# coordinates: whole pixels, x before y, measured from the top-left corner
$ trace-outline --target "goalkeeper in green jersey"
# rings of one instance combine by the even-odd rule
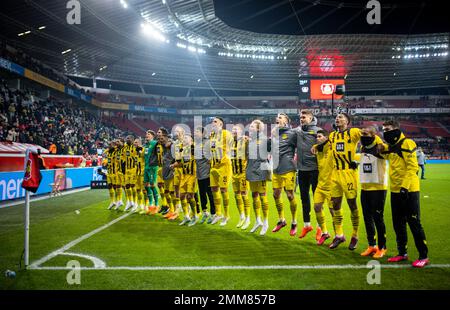
[[[145,161],[144,180],[145,189],[149,200],[149,207],[148,212],[153,214],[157,212],[158,206],[158,197],[159,199],[158,191],[156,186],[157,180],[157,173],[158,167],[156,149],[157,142],[155,139],[156,135],[154,131],[148,130],[146,133],[146,143],[144,146]]]

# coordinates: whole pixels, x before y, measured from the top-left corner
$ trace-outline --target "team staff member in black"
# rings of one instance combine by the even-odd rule
[[[210,149],[206,146],[209,144],[209,138],[206,137],[205,133],[205,129],[202,127],[196,127],[194,135],[195,139],[194,140],[195,146],[194,151],[197,168],[197,174],[198,186],[201,204],[203,214],[199,224],[203,224],[207,219],[207,223],[210,224],[213,218],[212,216],[215,215],[215,206],[211,189],[210,184],[210,163],[209,159],[205,157],[205,150]],[[209,200],[210,208],[210,215],[208,213],[207,205]]]
[[[406,224],[408,223],[414,238],[415,244],[419,252],[419,259],[413,262],[412,267],[422,268],[429,263],[427,242],[424,231],[420,221],[420,183],[417,173],[419,169],[416,154],[416,144],[412,139],[407,139],[401,131],[398,121],[390,120],[383,124],[384,139],[388,144],[381,155],[385,158],[389,160],[389,168],[391,199],[392,218],[397,241],[398,255],[388,259],[389,262],[398,262],[408,259],[407,252],[407,228]]]
[[[311,205],[309,192],[311,187],[313,195],[318,182],[318,166],[316,156],[311,153],[311,148],[316,142],[317,132],[322,129],[317,126],[317,120],[314,116],[311,110],[304,109],[300,111],[300,125],[297,129],[297,169],[298,183],[300,187],[300,193],[302,206],[304,226],[300,235],[299,238],[305,237],[307,233],[313,230],[310,217]],[[321,231],[319,231],[319,238],[321,234]]]
[[[384,219],[384,208],[388,184],[388,178],[386,166],[386,160],[378,154],[378,147],[375,138],[377,130],[372,126],[361,129],[361,157],[360,162],[359,177],[361,188],[361,203],[367,235],[368,247],[365,251],[361,253],[361,256],[371,256],[377,259],[384,257],[386,253],[386,229]]]

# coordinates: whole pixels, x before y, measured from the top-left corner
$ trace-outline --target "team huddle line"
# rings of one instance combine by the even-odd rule
[[[111,201],[108,209],[119,210],[123,205],[123,191],[126,197],[125,211],[137,212],[141,214],[161,214],[169,220],[177,220],[182,213],[183,218],[179,225],[214,224],[227,225],[230,219],[228,187],[231,182],[240,218],[237,227],[246,230],[251,224],[251,207],[256,218],[250,232],[265,235],[269,227],[269,204],[267,194],[268,181],[272,181],[273,197],[278,215],[278,220],[272,232],[278,232],[287,225],[282,195],[283,190],[288,198],[291,221],[289,235],[297,236],[297,205],[295,197],[296,175],[300,189],[304,224],[299,237],[303,238],[313,230],[310,217],[311,207],[309,192],[313,191],[313,206],[318,225],[316,235],[317,244],[321,245],[331,237],[326,224],[324,206],[328,204],[335,236],[328,248],[333,249],[344,243],[342,202],[344,195],[350,210],[352,233],[348,249],[355,250],[358,244],[360,215],[357,202],[358,186],[361,185],[361,203],[369,248],[360,254],[380,259],[386,255],[386,229],[384,221],[384,207],[389,183],[392,217],[398,254],[389,258],[387,262],[397,262],[407,260],[407,223],[410,227],[420,257],[412,263],[414,267],[423,267],[429,263],[426,239],[420,220],[420,186],[415,142],[405,137],[396,121],[386,121],[383,125],[383,141],[377,134],[377,128],[349,128],[350,118],[346,113],[337,114],[333,131],[329,133],[316,125],[317,121],[311,110],[300,110],[300,126],[292,129],[289,116],[283,113],[277,114],[270,138],[266,133],[266,125],[260,120],[253,120],[246,130],[240,125],[232,126],[231,131],[226,129],[222,118],[216,116],[208,126],[195,128],[193,136],[189,135],[183,126],[175,125],[172,134],[163,126],[156,132],[147,130],[145,145],[140,138],[129,136],[111,141],[109,147],[105,152],[108,187]]]

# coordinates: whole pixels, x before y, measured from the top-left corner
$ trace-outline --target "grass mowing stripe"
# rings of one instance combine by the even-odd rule
[[[101,231],[107,228],[125,218],[132,214],[133,213],[126,213],[120,217],[84,235],[74,240],[60,248],[52,252],[46,256],[32,263],[28,268],[37,267],[42,264],[56,256],[66,251],[81,242],[87,239]]]

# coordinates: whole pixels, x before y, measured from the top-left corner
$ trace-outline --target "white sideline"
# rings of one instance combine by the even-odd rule
[[[345,265],[272,265],[250,266],[112,266],[95,268],[97,267],[80,267],[79,270],[115,270],[138,271],[176,271],[219,270],[295,270],[309,270],[332,269],[369,269],[368,265],[354,265],[349,264]],[[410,264],[385,264],[380,265],[381,269],[414,269]],[[72,270],[73,268],[62,266],[57,267],[55,266],[42,267],[34,266],[30,266],[29,269],[38,270]],[[431,264],[425,267],[426,269],[431,268],[450,268],[450,264]]]
[[[57,196],[63,196],[80,192],[90,190],[90,187],[83,187],[83,188],[67,190],[62,192]],[[26,203],[25,202],[24,198],[19,200],[8,203],[5,203],[0,205],[0,209],[18,205]],[[33,196],[30,197],[30,202],[32,202],[53,198],[49,194],[42,196],[33,198]]]
[[[35,261],[27,267],[29,268],[27,269],[34,269],[37,267],[41,268],[43,267],[38,267],[42,264],[53,258],[58,255],[62,254],[69,249],[81,242],[89,238],[99,232],[105,229],[127,217],[133,213],[130,212],[125,214],[118,218],[113,220],[110,222],[84,235],[72,241],[60,248],[54,251],[40,259]]]

